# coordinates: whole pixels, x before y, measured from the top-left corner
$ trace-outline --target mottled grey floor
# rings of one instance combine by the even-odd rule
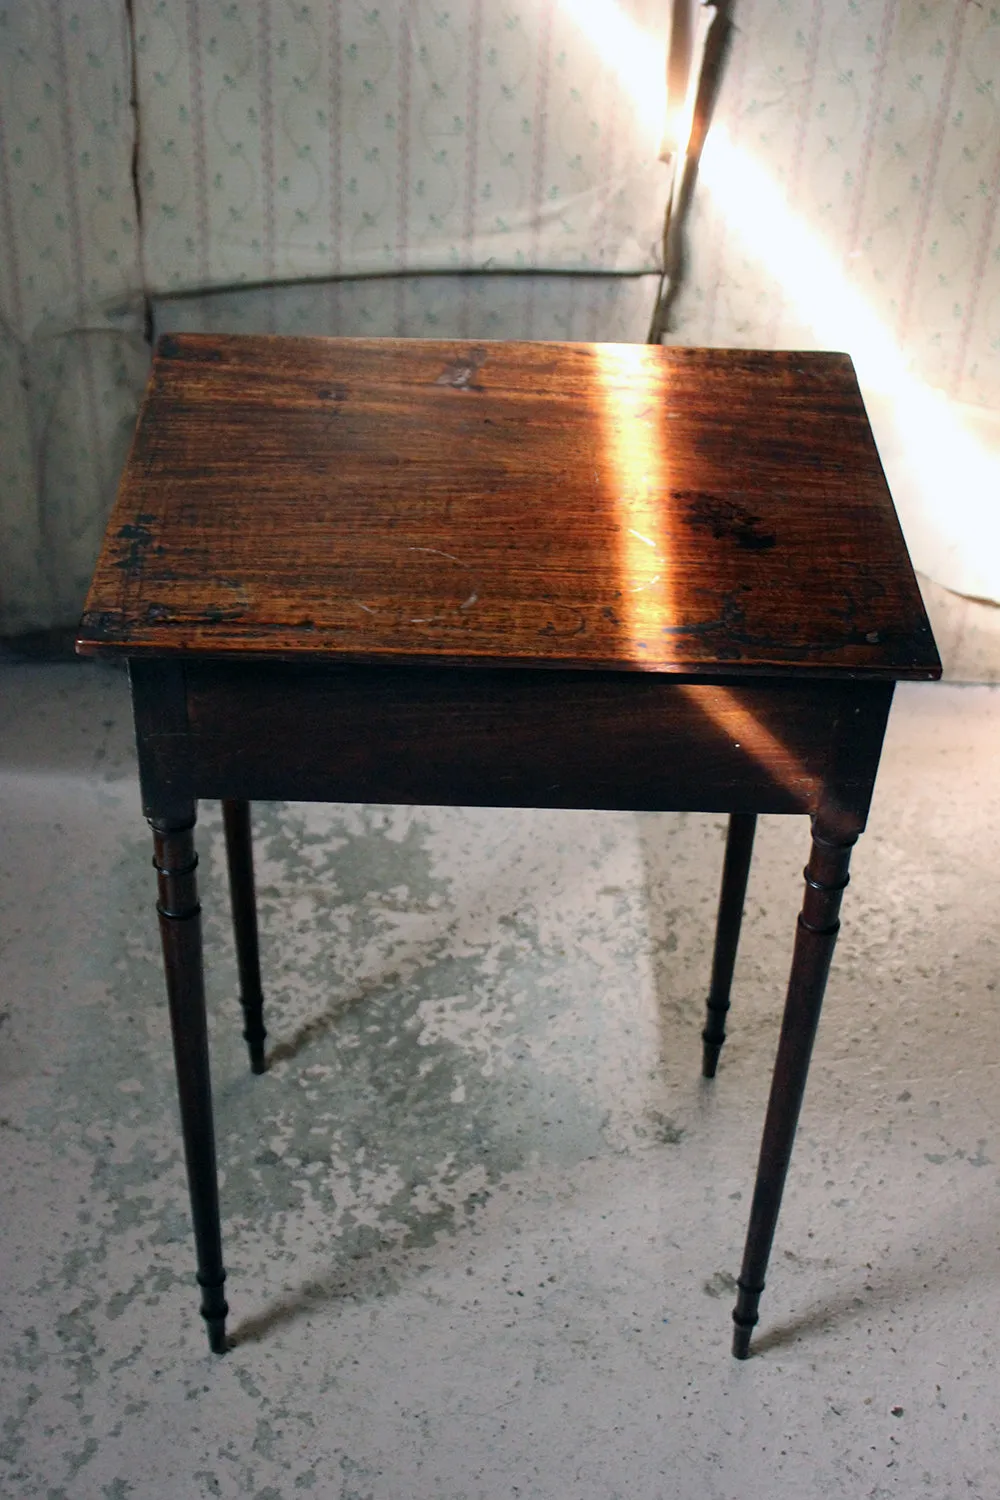
[[[0,1143],[4,1188],[0,1243],[0,1494],[13,1497],[336,1497],[340,1500],[594,1500],[995,1496],[1000,1492],[996,1331],[1000,1315],[1000,1024],[997,1013],[1000,805],[1000,691],[946,686],[899,691],[869,831],[859,847],[753,1361],[730,1360],[729,1317],[808,837],[803,820],[762,819],[728,1046],[715,1084],[698,1079],[699,1033],[724,828],[721,818],[289,806],[257,809],[259,876],[273,1069],[255,1080],[242,1055],[218,810],[203,808],[201,844],[216,1101],[235,1348],[221,1361],[208,1355],[197,1311],[145,828],[138,814],[124,679],[96,666],[6,665],[0,671],[3,852],[0,868]]]

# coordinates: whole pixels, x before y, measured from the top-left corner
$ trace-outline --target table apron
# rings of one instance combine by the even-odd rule
[[[145,806],[207,798],[722,812],[828,813],[850,831],[864,827],[892,692],[892,684],[822,679],[682,679],[661,674],[501,669],[301,667],[295,664],[134,659],[130,665]]]

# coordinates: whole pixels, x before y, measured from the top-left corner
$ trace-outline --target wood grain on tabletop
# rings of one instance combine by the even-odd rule
[[[435,662],[615,668],[696,673],[787,672],[928,678],[941,670],[849,359],[845,355],[586,344],[542,344],[179,335],[161,338],[134,441],[80,628],[80,650],[93,653],[285,657],[347,662]]]

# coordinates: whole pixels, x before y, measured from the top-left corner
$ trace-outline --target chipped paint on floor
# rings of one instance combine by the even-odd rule
[[[241,1043],[219,811],[206,804],[198,832],[233,1351],[209,1357],[197,1310],[146,832],[138,813],[124,679],[100,666],[5,666],[0,711],[3,822],[0,1137],[6,1195],[0,1230],[0,1494],[13,1497],[331,1496],[346,1500],[610,1497],[993,1496],[1000,1470],[992,1331],[1000,1305],[996,1207],[1000,1157],[996,751],[1000,695],[988,689],[916,687],[899,691],[869,831],[859,845],[753,1361],[737,1366],[728,1354],[730,1312],[808,837],[803,820],[762,819],[727,1044],[715,1083],[699,1080],[699,1040],[724,827],[719,817],[286,805],[255,809],[271,1071],[251,1077]]]

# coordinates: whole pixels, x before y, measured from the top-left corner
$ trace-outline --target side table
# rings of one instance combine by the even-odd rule
[[[734,1316],[734,1355],[749,1353],[854,845],[866,821],[895,680],[938,678],[939,661],[850,362],[846,355],[601,345],[187,336],[162,337],[81,626],[78,650],[129,660],[144,812],[153,830],[159,913],[202,1301],[212,1350],[224,1350],[226,1314],[194,843],[197,798],[223,800],[246,1039],[254,1072],[266,1066],[248,805],[256,799],[726,812],[730,817],[703,1051],[703,1073],[713,1076],[722,1044],[757,813],[808,813],[813,836]]]

